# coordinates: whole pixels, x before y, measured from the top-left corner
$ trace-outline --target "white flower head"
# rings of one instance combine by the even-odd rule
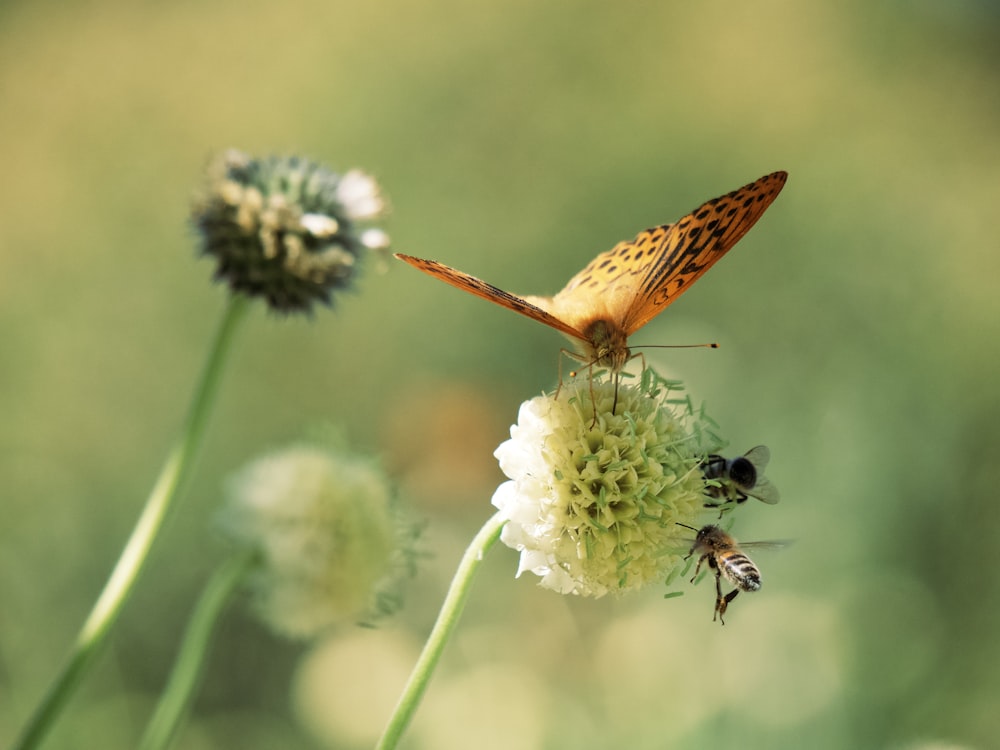
[[[528,570],[541,577],[540,585],[558,592],[598,597],[638,589],[650,583],[662,583],[683,565],[684,545],[677,524],[697,525],[697,516],[704,511],[704,480],[699,467],[706,439],[718,441],[686,401],[673,398],[681,386],[654,377],[649,369],[643,386],[619,385],[614,414],[615,384],[583,379],[562,387],[559,398],[545,394],[522,404],[510,438],[494,452],[504,473],[511,479],[500,486],[491,501],[508,518],[500,540],[521,553],[518,575]]]
[[[401,523],[390,483],[375,462],[330,449],[325,445],[303,444],[263,457],[244,468],[231,481],[229,496],[220,519],[223,530],[232,540],[255,549],[260,560],[250,580],[256,612],[276,632],[295,638],[309,638],[337,623],[369,621],[394,609],[401,580],[412,571],[412,551],[406,546],[412,539],[412,528]]]

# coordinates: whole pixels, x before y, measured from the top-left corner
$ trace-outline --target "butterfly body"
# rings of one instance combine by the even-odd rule
[[[396,253],[399,259],[447,283],[519,313],[558,330],[578,345],[580,361],[619,372],[631,357],[627,338],[667,307],[720,258],[753,226],[783,187],[788,174],[777,171],[728,194],[709,201],[675,223],[653,227],[597,256],[553,297],[515,295],[441,263]]]
[[[609,317],[596,316],[592,313],[592,320],[585,322],[576,329],[580,332],[567,335],[575,343],[580,353],[566,352],[583,363],[601,367],[607,367],[613,372],[619,372],[632,356],[627,343],[628,333]],[[560,313],[558,317],[565,320],[566,311],[555,308]]]

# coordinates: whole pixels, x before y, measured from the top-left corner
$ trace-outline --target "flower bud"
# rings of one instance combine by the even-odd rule
[[[314,302],[330,304],[332,291],[347,288],[353,280],[359,258],[364,251],[388,246],[388,238],[381,229],[361,225],[382,217],[386,206],[375,179],[355,169],[341,176],[318,164],[298,157],[255,159],[231,149],[222,154],[209,165],[206,186],[193,206],[193,219],[201,234],[202,253],[216,259],[215,279],[226,281],[234,292],[265,297],[272,308],[281,312],[310,311]]]

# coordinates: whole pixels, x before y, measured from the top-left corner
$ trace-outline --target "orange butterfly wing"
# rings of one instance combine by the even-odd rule
[[[584,299],[602,298],[609,315],[629,336],[646,324],[679,296],[742,238],[774,200],[785,184],[787,173],[780,170],[723,196],[710,200],[679,221],[645,230],[630,241],[624,241],[594,259],[585,269],[575,276],[553,300],[553,308],[580,327],[586,326],[576,311],[585,309]]]
[[[424,272],[453,286],[512,310],[553,328],[571,337],[582,340],[586,340],[581,332],[569,324],[522,298],[498,288],[482,280],[435,261],[417,258],[396,252],[395,257]]]
[[[617,354],[627,359],[628,351],[625,338],[647,323],[685,291],[738,241],[757,221],[785,184],[787,173],[780,170],[706,203],[675,223],[651,228],[599,255],[570,281],[555,297],[520,297],[443,264],[397,253],[397,258],[449,284],[538,321],[584,343],[595,358],[617,369],[623,362],[615,362]],[[606,321],[596,334],[591,326],[597,321]]]

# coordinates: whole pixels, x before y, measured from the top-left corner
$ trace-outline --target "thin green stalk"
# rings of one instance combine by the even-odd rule
[[[487,521],[468,547],[460,563],[438,616],[422,652],[409,678],[392,716],[376,746],[376,750],[390,750],[396,746],[418,707],[443,650],[457,623],[470,590],[473,579],[486,554],[498,539],[506,519],[497,513]]]
[[[117,620],[147,559],[152,545],[162,527],[170,509],[189,475],[194,458],[199,452],[211,408],[216,398],[224,366],[233,343],[235,331],[248,306],[248,300],[240,295],[232,295],[225,311],[179,439],[171,450],[122,554],[78,635],[69,659],[34,713],[14,746],[14,750],[27,750],[37,747],[51,728],[65,704],[100,650]]]
[[[140,750],[163,750],[171,746],[194,698],[215,628],[226,605],[256,560],[256,554],[252,549],[231,558],[218,568],[206,586],[189,621],[173,670],[139,746]]]

